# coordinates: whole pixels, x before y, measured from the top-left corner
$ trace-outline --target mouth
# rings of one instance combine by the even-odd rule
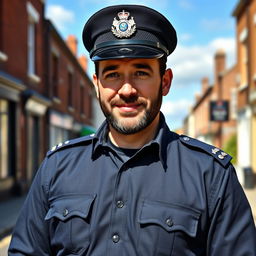
[[[138,103],[130,103],[128,104],[115,104],[114,107],[118,108],[120,111],[125,112],[129,112],[127,113],[136,111],[144,104]]]

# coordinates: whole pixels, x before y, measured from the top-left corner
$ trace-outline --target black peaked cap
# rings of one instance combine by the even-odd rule
[[[175,29],[169,21],[161,14],[153,9],[144,6],[136,5],[117,5],[104,8],[95,13],[87,22],[84,27],[82,36],[84,45],[90,54],[90,58],[95,61],[124,58],[159,58],[165,55],[168,56],[173,52],[177,44],[177,38]]]

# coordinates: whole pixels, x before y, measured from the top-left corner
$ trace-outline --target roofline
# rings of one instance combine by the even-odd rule
[[[45,21],[47,22],[49,27],[50,27],[50,31],[55,35],[68,55],[69,55],[74,63],[79,67],[80,71],[85,77],[90,84],[92,88],[94,87],[92,82],[87,73],[82,67],[79,62],[77,58],[72,52],[69,48],[68,46],[61,36],[58,31],[55,27],[51,21],[52,20],[46,19]]]
[[[209,86],[205,92],[200,98],[197,102],[194,102],[196,103],[192,106],[193,112],[202,102],[211,92],[213,88],[213,86]]]
[[[239,1],[233,11],[232,14],[233,17],[237,17],[245,6],[248,4],[249,4],[250,0],[239,0]]]

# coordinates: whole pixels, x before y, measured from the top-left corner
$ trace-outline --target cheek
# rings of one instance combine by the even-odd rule
[[[109,88],[99,87],[99,97],[101,101],[108,102],[114,97],[115,97],[116,93],[113,89]]]

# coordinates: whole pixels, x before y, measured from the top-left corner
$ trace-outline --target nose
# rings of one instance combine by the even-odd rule
[[[119,87],[118,94],[122,96],[127,97],[133,96],[137,94],[137,91],[135,87],[134,89],[134,87],[130,82],[125,82],[120,88]]]

